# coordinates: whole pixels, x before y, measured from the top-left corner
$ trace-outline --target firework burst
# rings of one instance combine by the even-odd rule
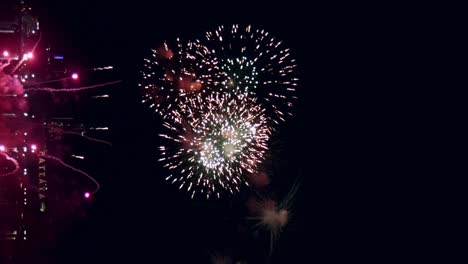
[[[295,199],[301,184],[301,178],[298,178],[280,203],[278,203],[272,199],[261,197],[256,197],[248,200],[247,206],[250,212],[257,216],[247,218],[258,223],[254,227],[261,227],[270,233],[270,256],[273,251],[274,244],[278,239],[280,234],[290,221],[293,202]]]
[[[264,30],[254,29],[250,26],[242,29],[237,25],[233,25],[230,30],[222,26],[212,32],[207,32],[205,41],[196,40],[183,43],[178,38],[176,43],[171,45],[166,42],[162,47],[152,50],[152,57],[145,60],[140,87],[143,88],[144,96],[143,102],[146,103],[164,118],[171,118],[173,111],[186,104],[192,98],[198,96],[208,96],[214,92],[247,93],[254,97],[258,98],[260,104],[265,108],[270,119],[277,124],[284,121],[287,115],[291,115],[290,110],[296,97],[296,88],[299,81],[295,74],[296,63],[290,54],[290,50]]]
[[[143,89],[144,97],[142,102],[147,104],[164,118],[171,118],[173,112],[203,92],[203,87],[210,84],[211,79],[210,74],[213,62],[210,56],[210,52],[199,41],[183,43],[178,38],[176,44],[168,44],[167,42],[161,47],[157,49],[152,49],[152,55],[151,59],[145,59],[144,68],[142,72],[142,80],[139,85]]]
[[[163,123],[170,133],[159,135],[168,140],[167,144],[160,147],[163,158],[159,159],[174,173],[166,178],[172,182],[179,184],[180,189],[185,188],[194,196],[197,190],[209,197],[213,195],[220,196],[220,188],[232,192],[239,191],[239,186],[244,183],[246,174],[256,172],[258,166],[264,159],[270,132],[263,109],[257,104],[256,100],[243,94],[232,95],[228,94],[214,94],[206,98],[194,100],[185,109],[182,115],[178,112],[173,115],[177,116],[173,125],[168,122]]]
[[[290,110],[296,98],[295,94],[299,79],[295,77],[296,62],[291,56],[289,48],[285,48],[283,43],[264,30],[254,29],[250,26],[241,29],[238,25],[233,25],[230,29],[220,26],[215,31],[206,33],[206,46],[216,62],[212,63],[212,88],[226,92],[246,92],[258,98],[259,102],[266,110],[271,120],[277,124],[284,121],[287,115],[291,115]]]

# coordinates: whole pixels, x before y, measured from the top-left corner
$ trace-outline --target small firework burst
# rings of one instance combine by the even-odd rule
[[[247,207],[251,214],[255,215],[255,216],[247,218],[255,221],[256,223],[255,227],[261,227],[269,232],[270,236],[270,256],[273,251],[274,244],[278,239],[280,234],[290,221],[291,219],[291,213],[293,202],[298,192],[301,182],[299,177],[280,203],[278,203],[272,199],[261,197],[253,197],[247,201]]]
[[[166,121],[164,125],[170,133],[160,135],[168,140],[167,144],[160,147],[163,156],[160,160],[165,162],[165,166],[174,173],[166,179],[181,185],[181,189],[185,187],[194,196],[197,190],[209,197],[214,194],[219,197],[221,188],[232,193],[239,190],[239,186],[247,181],[245,177],[247,173],[255,173],[259,164],[264,160],[270,131],[263,109],[257,104],[256,100],[243,94],[232,95],[228,94],[213,94],[203,100],[201,104],[193,103],[185,108],[184,114],[175,118],[176,122],[172,125]]]
[[[161,47],[152,50],[152,57],[149,59],[145,59],[144,68],[142,72],[142,80],[139,85],[143,90],[144,97],[142,102],[146,103],[164,118],[171,118],[172,113],[203,91],[203,87],[210,84],[210,72],[213,63],[210,58],[210,52],[202,45],[198,41],[182,43],[178,38],[176,44],[168,44],[167,42]]]

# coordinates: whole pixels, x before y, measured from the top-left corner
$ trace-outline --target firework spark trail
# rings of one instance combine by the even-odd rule
[[[109,70],[113,69],[113,66],[107,66],[105,67],[100,67],[94,68],[91,70],[95,71],[98,71]]]
[[[0,71],[3,71],[3,69],[9,66],[11,62],[11,59],[7,59],[5,63],[1,62],[3,64],[0,64]]]
[[[91,137],[87,136],[86,137],[83,133],[68,131],[64,131],[64,134],[68,134],[80,136],[89,140],[92,141],[109,145],[109,146],[113,146],[111,145],[113,144],[107,141]]]
[[[260,199],[256,198],[250,199],[247,205],[250,211],[257,216],[246,218],[249,220],[254,220],[256,223],[255,227],[262,227],[270,232],[270,257],[273,251],[274,244],[278,239],[280,234],[288,223],[291,221],[291,211],[293,206],[293,202],[295,199],[302,181],[302,177],[301,176],[296,179],[291,188],[279,204],[275,200],[262,197],[260,193],[256,192]]]
[[[20,67],[23,62],[28,61],[26,60],[28,59],[23,56],[21,60],[12,71],[10,74],[14,74],[19,67]],[[36,49],[38,45],[41,40],[42,37],[42,33],[40,33],[38,39],[33,47],[32,52],[31,50],[32,54],[34,54]]]
[[[95,179],[85,172],[70,165],[66,163],[60,159],[54,156],[49,155],[45,155],[42,157],[47,158],[54,160],[58,162],[62,165],[68,168],[85,176],[91,180],[93,181],[96,186],[96,189],[92,192],[93,194],[97,192],[100,188],[100,184]]]
[[[84,157],[85,156],[81,156],[72,154],[71,157],[77,158],[78,159],[82,159],[83,161]]]
[[[22,64],[22,63],[26,61],[26,59],[24,58],[22,58],[15,67],[12,71],[11,74],[15,74],[14,73]]]
[[[101,87],[118,83],[122,82],[122,80],[117,80],[119,81],[116,81],[100,84],[89,86],[74,88],[69,88],[59,89],[43,87],[41,88],[25,88],[25,91],[37,91],[56,92],[74,92],[79,91],[92,89]]]
[[[20,167],[18,161],[15,159],[11,157],[5,153],[0,153],[0,154],[4,156],[7,161],[11,161],[15,166],[15,169],[12,171],[4,174],[0,174],[0,177],[5,176],[11,175],[15,173],[19,170]]]
[[[106,94],[102,95],[92,96],[94,98],[109,98],[110,96]]]

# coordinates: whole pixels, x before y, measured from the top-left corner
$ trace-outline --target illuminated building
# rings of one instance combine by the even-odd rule
[[[0,22],[0,59],[4,60],[7,59],[11,59],[17,63],[27,54],[32,54],[34,48],[39,39],[40,33],[39,21],[36,17],[32,15],[31,9],[23,0],[21,1],[2,1],[2,11],[0,14],[2,19]],[[23,63],[23,67],[27,66]]]
[[[92,183],[89,179],[78,176],[55,161],[47,160],[44,155],[58,156],[68,162],[84,162],[77,159],[81,153],[62,153],[67,143],[74,146],[84,138],[79,136],[85,132],[92,134],[106,133],[109,127],[100,124],[99,115],[106,112],[92,113],[81,121],[72,117],[78,112],[75,105],[67,103],[74,99],[75,94],[61,94],[60,100],[70,100],[59,104],[53,101],[53,95],[46,93],[25,93],[5,92],[0,88],[0,151],[6,154],[0,156],[0,176],[12,170],[12,163],[6,160],[7,155],[17,161],[19,169],[13,173],[0,177],[0,263],[34,263],[48,263],[47,259],[38,259],[42,249],[56,241],[58,234],[77,215],[83,214],[82,204],[92,199]],[[39,38],[39,23],[29,7],[22,1],[5,1],[17,7],[16,12],[7,12],[6,21],[2,12],[6,10],[3,0],[0,19],[0,76],[8,76],[28,88],[35,88],[47,83],[47,87],[61,88],[87,85],[90,80],[106,82],[111,78],[116,79],[112,66],[102,66],[77,72],[79,77],[74,78],[65,61],[63,53],[49,45],[44,45],[44,39],[38,44],[31,64],[24,60],[13,74],[12,71],[24,57],[20,56],[32,50]],[[98,95],[87,97],[86,107],[91,107],[109,102],[106,90],[100,88]],[[64,131],[73,132],[71,136],[64,137]],[[85,127],[84,123],[89,123],[89,128]]]
[[[25,126],[24,123],[32,123],[34,115],[30,115],[25,107],[27,95],[19,94],[14,91],[4,90],[0,97],[0,146],[2,146],[0,154],[0,263],[14,263],[19,260],[20,252],[26,247],[30,239],[31,225],[35,220],[34,211],[41,208],[42,201],[39,195],[44,188],[46,182],[44,172],[39,172],[45,169],[44,161],[39,166],[39,156],[44,150],[44,145],[38,144],[42,135],[40,127]],[[16,70],[13,78],[26,82],[29,65],[23,61],[23,55],[31,52],[39,37],[39,23],[36,17],[32,16],[31,9],[22,1],[2,1],[2,9],[0,23],[0,61],[2,65],[0,72],[4,78],[8,77],[3,71],[12,69],[21,62],[21,67]],[[15,164],[13,160],[17,163],[18,168],[15,169]]]
[[[12,115],[2,115],[0,118],[1,129],[0,138],[0,144],[3,148],[0,157],[0,187],[0,263],[8,263],[7,260],[11,260],[21,248],[25,247],[25,244],[29,238],[31,215],[31,211],[37,208],[39,202],[38,191],[41,187],[39,181],[38,174],[40,170],[38,162],[39,155],[43,151],[32,142],[38,142],[35,138],[33,129],[23,126],[22,122],[28,118],[13,112]],[[18,165],[17,170],[11,160],[15,160]]]

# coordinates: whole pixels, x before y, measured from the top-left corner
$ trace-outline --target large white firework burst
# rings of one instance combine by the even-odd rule
[[[179,184],[179,189],[186,188],[194,196],[197,191],[209,197],[214,194],[219,197],[222,190],[226,190],[232,193],[238,191],[241,184],[246,183],[246,174],[255,173],[259,165],[265,158],[270,131],[263,109],[257,104],[256,99],[250,97],[245,94],[215,93],[205,98],[198,97],[191,102],[182,113],[176,111],[174,122],[165,121],[164,125],[169,132],[160,135],[168,140],[160,149],[163,157],[159,160],[173,173],[166,178],[175,184]]]
[[[206,87],[227,92],[247,92],[252,96],[257,97],[259,102],[266,110],[271,120],[277,124],[284,121],[286,116],[291,114],[290,110],[296,97],[296,89],[299,80],[296,76],[295,71],[297,67],[296,62],[291,54],[290,49],[285,47],[283,43],[264,30],[255,29],[250,26],[243,28],[233,24],[230,28],[222,26],[211,32],[206,32],[206,40],[204,44],[209,51],[212,59],[210,80],[213,85]]]

